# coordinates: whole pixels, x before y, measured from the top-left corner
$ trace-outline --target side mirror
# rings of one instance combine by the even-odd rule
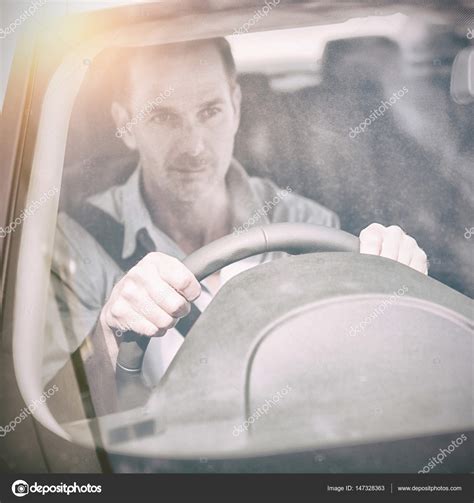
[[[453,64],[451,76],[450,92],[454,101],[459,104],[467,104],[474,103],[474,47],[468,47],[459,52],[456,57]]]

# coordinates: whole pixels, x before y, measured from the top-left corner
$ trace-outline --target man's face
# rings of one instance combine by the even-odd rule
[[[127,104],[114,103],[112,110],[117,127],[122,127],[135,118],[134,123],[124,135],[123,140],[129,148],[138,150],[144,172],[145,190],[152,194],[155,186],[161,190],[170,190],[179,200],[188,201],[203,197],[224,180],[232,157],[235,134],[238,128],[240,108],[240,88],[231,84],[225,72],[221,56],[215,46],[208,42],[194,46],[175,46],[171,48],[146,49],[130,63],[130,95]],[[160,105],[153,104],[158,99]]]

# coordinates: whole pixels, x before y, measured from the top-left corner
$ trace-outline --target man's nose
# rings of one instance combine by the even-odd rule
[[[183,147],[184,152],[194,157],[199,156],[203,152],[204,148],[203,134],[199,126],[193,125],[186,125],[183,135]]]

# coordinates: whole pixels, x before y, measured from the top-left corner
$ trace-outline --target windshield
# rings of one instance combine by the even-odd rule
[[[472,107],[460,105],[450,97],[450,80],[454,57],[472,43],[467,28],[400,13],[353,18],[336,24],[294,26],[258,31],[278,8],[278,2],[240,22],[224,37],[211,35],[178,43],[164,36],[161,45],[151,45],[145,36],[128,45],[110,48],[76,63],[86,72],[69,121],[62,184],[50,190],[61,193],[50,278],[42,372],[43,386],[51,386],[73,358],[84,366],[76,376],[83,396],[91,400],[87,417],[104,416],[120,409],[114,387],[121,339],[131,331],[151,336],[142,365],[143,380],[150,389],[161,384],[171,371],[189,330],[180,324],[194,307],[204,313],[228,282],[246,270],[286,257],[282,252],[258,254],[227,266],[198,284],[179,275],[185,257],[225,235],[241,236],[255,226],[284,223],[317,225],[358,235],[371,224],[400,227],[429,258],[429,275],[460,293],[472,295],[470,170],[474,146]],[[60,423],[78,419],[84,411],[61,407],[53,412]],[[151,279],[167,283],[146,297],[137,293],[137,285]],[[298,289],[298,284],[255,301],[259,305]],[[207,365],[207,353],[196,354],[198,365]],[[227,306],[222,315],[235,318],[235,306]],[[140,309],[128,309],[137,298],[144,302]],[[160,264],[145,269],[144,260],[153,260]],[[178,292],[189,301],[182,305],[174,293]],[[394,290],[405,296],[405,286],[401,284]],[[427,273],[424,263],[415,270]],[[330,272],[321,281],[332,282]]]
[[[341,228],[356,235],[372,221],[387,226],[396,224],[415,237],[430,259],[430,275],[461,292],[472,295],[470,245],[464,234],[472,209],[469,199],[469,167],[472,163],[472,114],[469,108],[454,103],[449,92],[451,66],[456,53],[469,44],[468,36],[447,25],[428,25],[419,18],[396,14],[390,16],[352,19],[341,24],[249,33],[251,24],[258,25],[259,17],[236,28],[229,38],[141,48],[107,49],[91,62],[72,115],[68,137],[52,281],[61,316],[68,321],[55,327],[62,350],[45,357],[45,377],[52,377],[69,351],[76,349],[96,325],[112,289],[133,264],[137,235],[145,228],[151,249],[182,259],[206,242],[187,239],[200,219],[205,219],[207,240],[229,233],[240,234],[256,225],[280,222],[305,222]],[[161,356],[149,369],[148,380],[157,383],[183,340],[177,335],[151,341]],[[194,200],[219,197],[219,182],[227,185],[231,202],[217,200],[215,210],[229,216],[217,223],[209,219],[205,204],[194,208]],[[106,243],[85,222],[105,214],[108,229],[116,229],[120,236]],[[238,272],[271,258],[263,255],[223,273],[224,282]],[[205,308],[218,286],[210,284],[201,308]],[[117,350],[111,349],[112,364]],[[194,216],[183,210],[192,207]],[[93,206],[92,214],[82,211]]]

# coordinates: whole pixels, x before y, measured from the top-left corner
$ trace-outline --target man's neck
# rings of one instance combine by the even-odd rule
[[[174,240],[187,255],[216,239],[231,232],[232,216],[229,194],[224,180],[221,185],[217,186],[204,196],[192,201],[183,201],[168,191],[163,191],[155,187],[152,194],[141,186],[142,193],[153,222],[158,228]]]

